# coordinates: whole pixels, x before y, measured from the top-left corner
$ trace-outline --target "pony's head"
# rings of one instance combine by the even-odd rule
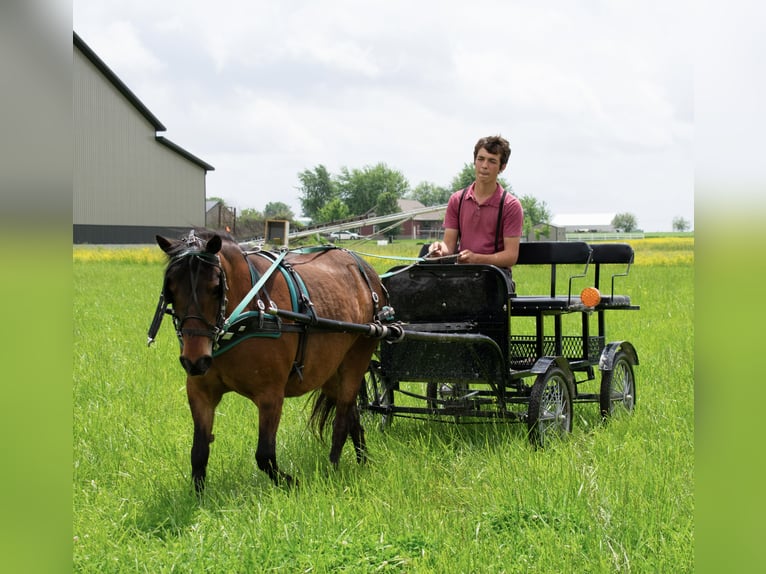
[[[163,288],[164,303],[173,310],[169,312],[172,316],[181,348],[180,362],[187,373],[192,376],[204,375],[212,364],[213,346],[222,333],[225,319],[227,285],[219,254],[222,246],[222,237],[217,233],[193,230],[180,240],[173,240],[157,235],[156,240],[159,246],[168,255],[168,263],[165,273]]]

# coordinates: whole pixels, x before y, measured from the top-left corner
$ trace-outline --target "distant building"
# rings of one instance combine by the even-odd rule
[[[433,211],[420,213],[405,220],[398,227],[397,236],[404,239],[429,239],[442,237],[443,231],[442,225],[446,209],[446,207],[435,207]],[[397,203],[400,210],[403,213],[426,208],[420,201],[408,199],[398,199]],[[379,233],[391,224],[363,225],[360,231],[361,235],[369,236],[374,233]],[[391,234],[387,232],[382,233],[386,236]]]
[[[563,228],[557,227],[551,224],[543,224],[535,224],[522,240],[527,242],[542,241],[567,241],[566,232]]]
[[[615,213],[585,213],[583,214],[559,214],[554,216],[551,221],[551,225],[561,229],[566,233],[591,233],[616,232],[611,223],[615,216]]]
[[[210,229],[221,230],[234,234],[236,233],[236,209],[228,207],[220,200],[206,200],[205,217],[205,226]]]
[[[73,243],[152,243],[156,234],[176,236],[194,226],[204,226],[206,222],[206,175],[213,167],[158,133],[167,129],[85,42],[74,32],[73,39],[73,117],[74,131],[73,154]]]

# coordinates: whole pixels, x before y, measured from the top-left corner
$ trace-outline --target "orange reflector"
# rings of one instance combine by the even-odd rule
[[[601,299],[601,295],[598,289],[594,287],[587,287],[582,290],[580,296],[581,300],[584,305],[588,307],[594,307],[598,305]]]

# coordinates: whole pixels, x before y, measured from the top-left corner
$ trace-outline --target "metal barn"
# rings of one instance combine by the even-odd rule
[[[193,226],[204,226],[206,211],[206,175],[213,167],[158,133],[166,131],[165,127],[125,84],[109,68],[78,35],[74,32],[73,81],[74,127],[73,208],[73,243],[112,244],[153,243],[155,233],[175,236]]]

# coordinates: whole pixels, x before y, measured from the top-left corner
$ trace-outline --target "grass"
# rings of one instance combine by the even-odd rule
[[[146,333],[161,285],[163,266],[152,250],[74,249],[74,569],[83,572],[692,572],[694,543],[693,238],[647,239],[635,244],[636,263],[621,284],[642,311],[613,313],[608,319],[609,339],[629,339],[638,349],[636,412],[600,425],[595,405],[575,405],[574,430],[569,440],[540,452],[530,448],[520,425],[493,424],[466,426],[397,419],[385,434],[378,431],[374,420],[366,421],[370,463],[360,467],[347,446],[337,472],[329,467],[328,448],[308,432],[306,398],[286,400],[276,451],[282,467],[302,480],[292,491],[276,488],[255,466],[257,411],[247,399],[227,394],[217,411],[206,493],[200,500],[191,492],[189,458],[192,431],[175,336],[169,324],[164,325],[153,348],[146,348]],[[414,242],[380,246],[356,246],[348,245],[370,254],[380,271],[390,265],[389,254],[416,255]],[[522,283],[532,289],[545,278],[528,275]]]

